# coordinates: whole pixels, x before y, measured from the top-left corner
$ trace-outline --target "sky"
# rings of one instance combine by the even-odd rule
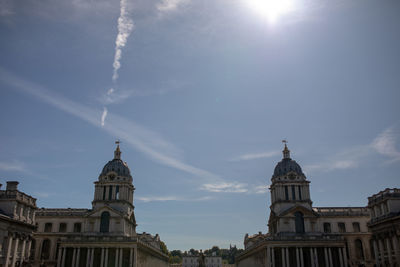
[[[293,159],[299,163],[310,182],[313,206],[366,206],[368,197],[386,188],[399,187],[400,159],[400,15],[400,2],[396,0],[311,1],[307,0],[72,0],[0,0],[0,183],[17,179],[20,190],[36,198],[38,207],[57,208],[91,208],[95,183],[103,167],[112,158],[116,140],[121,139],[122,159],[127,162],[133,175],[135,190],[134,201],[138,232],[158,233],[169,249],[207,249],[214,245],[226,248],[231,244],[242,248],[245,234],[266,233],[270,201],[268,188],[275,165],[282,159],[282,139],[286,139]]]

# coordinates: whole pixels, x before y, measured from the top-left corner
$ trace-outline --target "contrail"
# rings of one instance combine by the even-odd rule
[[[122,48],[125,47],[128,38],[132,31],[134,27],[133,21],[129,17],[128,7],[127,4],[127,0],[120,0],[120,15],[118,19],[118,34],[116,38],[115,44],[116,44],[115,48],[115,52],[113,66],[113,74],[112,79],[115,83],[118,78],[118,71],[121,66],[120,62],[122,54]]]
[[[108,111],[106,107],[105,106],[101,117],[101,126],[103,127],[105,124],[105,120],[108,113]]]

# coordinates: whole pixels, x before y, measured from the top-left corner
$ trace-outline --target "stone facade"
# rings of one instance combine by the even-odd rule
[[[205,256],[204,258],[204,262],[206,267],[222,267],[222,258],[218,256]],[[182,267],[198,267],[199,265],[199,256],[183,256],[182,259]]]
[[[159,234],[153,236],[147,233],[136,233],[136,221],[134,213],[133,196],[134,191],[133,180],[126,162],[121,161],[121,153],[119,143],[114,153],[114,158],[105,165],[95,184],[95,191],[91,209],[51,209],[45,208],[37,210],[36,217],[38,227],[35,235],[36,245],[33,266],[45,266],[74,267],[83,266],[92,267],[96,266],[105,267],[111,266],[120,267],[161,267],[168,266],[168,256],[161,251]]]
[[[270,192],[271,196],[270,217],[268,222],[269,232],[265,234],[261,232],[252,236],[246,234],[244,242],[245,251],[236,258],[237,267],[257,266],[280,267],[296,266],[303,267],[321,267],[374,266],[374,261],[370,244],[371,234],[368,229],[367,224],[370,218],[368,207],[313,207],[310,195],[310,183],[297,163],[290,158],[290,152],[285,143],[283,158],[276,166],[271,181]]]
[[[368,198],[368,206],[371,212],[371,219],[368,224],[369,227],[372,233],[372,242],[375,259],[378,267],[385,267],[400,266],[400,189],[390,189],[388,188]]]
[[[33,241],[32,235],[35,228],[35,221],[36,199],[18,190],[18,182],[14,181],[9,181],[7,184],[6,190],[0,190],[0,266],[27,266],[30,258]]]

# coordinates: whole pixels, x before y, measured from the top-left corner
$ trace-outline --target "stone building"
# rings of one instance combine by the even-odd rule
[[[37,210],[36,217],[38,227],[35,235],[36,245],[34,266],[51,266],[68,267],[72,266],[103,267],[111,266],[120,267],[159,267],[168,266],[168,256],[161,251],[159,234],[153,236],[147,233],[136,233],[136,222],[133,201],[134,190],[133,181],[130,170],[126,162],[122,161],[120,148],[118,143],[117,147],[114,153],[114,158],[106,164],[98,178],[94,183],[95,187],[91,209],[51,209],[45,208]]]
[[[182,257],[182,267],[198,267],[199,265],[199,256],[188,255]],[[222,267],[222,257],[218,256],[205,256],[204,259],[205,267]]]
[[[372,241],[376,262],[378,267],[395,266],[400,266],[400,189],[390,189],[388,188],[368,198],[368,206],[371,212],[371,219],[368,225],[372,233]]]
[[[242,267],[252,266],[256,267],[261,266],[284,267],[292,266],[305,267],[321,267],[374,266],[374,261],[371,252],[371,234],[368,230],[367,224],[370,217],[368,207],[313,207],[310,192],[310,182],[306,177],[298,163],[291,159],[289,150],[285,144],[283,152],[283,158],[276,166],[271,181],[270,192],[271,198],[270,215],[268,223],[269,232],[265,234],[259,233],[252,236],[246,235],[244,241],[245,251],[236,258],[237,266]]]
[[[36,199],[18,190],[18,182],[8,180],[6,190],[0,190],[0,266],[26,266],[31,255],[31,249],[34,248],[32,235],[35,228],[35,219]]]

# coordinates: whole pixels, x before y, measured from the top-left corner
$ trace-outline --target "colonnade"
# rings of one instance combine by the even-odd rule
[[[318,262],[322,257],[319,257],[318,254],[317,247],[267,247],[266,255],[267,262],[266,267],[293,267],[293,263],[295,262],[294,267],[318,267],[322,266],[327,267],[337,267],[333,258],[332,253],[333,248],[329,247],[323,247],[323,262]],[[347,253],[345,247],[337,247],[338,253],[338,261],[341,267],[348,267]],[[289,254],[289,249],[295,249],[295,259],[292,257],[294,256]],[[280,253],[277,260],[276,255],[278,249]],[[307,261],[305,258],[305,252],[310,254],[306,255],[308,259]]]
[[[6,252],[5,259],[5,265],[3,266],[9,267],[9,266],[13,267],[15,266],[17,261],[21,262],[30,260],[29,259],[32,242],[32,238],[28,235],[22,235],[15,233],[13,234],[9,234],[7,242]],[[19,246],[21,246],[20,252],[19,250]]]
[[[375,239],[372,240],[375,257],[376,261],[376,265],[379,267],[386,266],[400,266],[400,251],[399,238],[395,235],[389,235],[375,236]]]
[[[125,247],[114,248],[112,247],[88,247],[90,248],[82,247],[60,247],[58,250],[57,267],[66,267],[67,249],[73,249],[71,267],[94,267],[95,249],[101,249],[100,262],[100,267],[107,267],[109,260],[109,249],[115,249],[115,260],[114,267],[136,267],[137,258],[137,248],[129,247],[129,265],[123,265],[124,249],[128,249]],[[87,249],[86,253],[86,258],[83,265],[81,264],[83,260],[80,258],[82,257],[81,253],[82,249]]]

